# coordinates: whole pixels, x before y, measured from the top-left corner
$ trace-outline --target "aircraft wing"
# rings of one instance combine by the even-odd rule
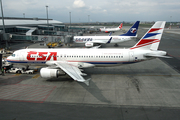
[[[65,61],[60,61],[62,62],[55,62],[55,64],[65,72],[76,81],[83,82],[88,86],[89,86],[89,80],[91,79],[85,80],[81,75],[85,74],[83,73],[82,73],[78,67],[70,64]]]

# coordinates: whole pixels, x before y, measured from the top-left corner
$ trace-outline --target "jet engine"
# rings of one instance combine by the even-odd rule
[[[59,69],[53,69],[43,68],[40,70],[40,74],[42,78],[51,78],[55,77],[58,78],[56,77],[61,76],[65,75],[65,73]]]
[[[86,42],[85,45],[87,47],[93,47],[94,45],[94,43],[90,42]]]

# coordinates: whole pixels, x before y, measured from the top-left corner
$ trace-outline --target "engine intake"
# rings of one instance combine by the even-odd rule
[[[58,69],[53,69],[43,68],[40,70],[40,74],[42,78],[51,78],[56,77],[57,78],[59,76],[65,75],[65,73]]]
[[[90,42],[86,42],[85,45],[87,47],[93,47],[94,45],[94,43]]]

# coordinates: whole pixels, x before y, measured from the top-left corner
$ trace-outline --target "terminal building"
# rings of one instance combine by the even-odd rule
[[[2,17],[0,17],[0,46],[1,44],[6,42],[6,43],[14,41],[32,41],[34,42],[39,41],[43,41],[48,42],[46,41],[56,42],[61,40],[64,39],[65,36],[70,35],[75,35],[83,29],[73,29],[74,28],[68,29],[68,27],[63,24],[65,23],[55,20],[51,19],[35,18],[22,18],[8,17],[4,17],[4,19],[5,33],[3,30],[3,24]],[[0,47],[2,47],[1,45]]]
[[[73,37],[74,36],[78,35],[79,36],[83,35],[83,33],[91,31],[92,27],[91,30],[89,27],[85,28],[80,26],[78,27],[67,26],[62,22],[55,20],[51,19],[37,18],[24,18],[8,17],[4,17],[4,19],[5,33],[3,29],[3,24],[2,17],[0,17],[0,48],[4,48],[3,44],[6,43],[6,49],[8,46],[8,42],[19,41],[30,41],[34,42],[43,41],[46,43],[51,42],[56,42],[60,41],[65,43],[66,44],[72,43]],[[99,29],[95,30],[98,31]]]
[[[16,40],[26,40],[39,41],[43,36],[40,35],[46,35],[44,36],[51,35],[57,35],[57,32],[55,31],[65,31],[65,26],[62,22],[51,19],[46,20],[48,19],[34,18],[19,18],[5,17],[4,20],[5,29],[5,33],[4,34],[3,27],[3,23],[2,18],[0,18],[0,22],[1,38],[0,36],[1,41],[4,40],[9,40],[7,41]]]

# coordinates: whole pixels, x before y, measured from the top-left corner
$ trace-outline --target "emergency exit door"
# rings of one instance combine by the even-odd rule
[[[130,51],[129,54],[129,61],[134,61],[135,60],[134,56],[134,52],[132,51]]]

